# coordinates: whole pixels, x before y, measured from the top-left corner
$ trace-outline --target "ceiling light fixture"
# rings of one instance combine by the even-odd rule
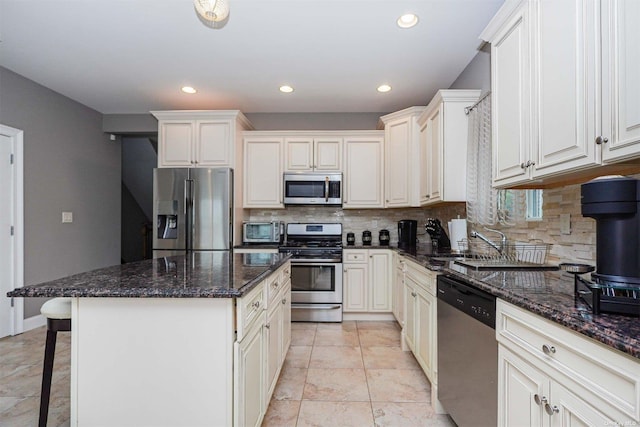
[[[185,86],[181,88],[181,91],[188,94],[194,94],[197,92],[195,88],[189,86]]]
[[[217,23],[223,21],[228,17],[230,10],[228,0],[194,0],[194,6],[199,16],[207,23]]]
[[[279,90],[284,93],[291,93],[294,91],[293,87],[292,87],[288,85],[282,85],[284,86],[280,86]]]
[[[386,84],[382,84],[384,85],[380,85],[377,89],[378,92],[385,93],[390,91],[392,87]]]
[[[418,19],[417,15],[410,13],[400,16],[396,21],[398,26],[405,29],[410,28],[414,26],[418,23]]]

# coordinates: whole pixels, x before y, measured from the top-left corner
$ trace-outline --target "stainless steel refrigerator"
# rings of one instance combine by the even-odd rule
[[[153,258],[182,254],[193,251],[205,251],[228,250],[232,247],[233,235],[233,170],[229,168],[155,168],[153,174],[153,214],[155,222],[153,233]]]

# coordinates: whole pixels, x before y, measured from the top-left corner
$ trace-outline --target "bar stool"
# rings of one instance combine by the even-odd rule
[[[47,330],[43,370],[40,407],[39,420],[39,427],[46,427],[47,422],[53,369],[57,334],[58,331],[71,331],[71,298],[59,297],[45,302],[41,308],[41,314],[47,318]]]

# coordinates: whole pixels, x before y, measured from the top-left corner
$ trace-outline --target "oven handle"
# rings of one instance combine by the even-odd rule
[[[291,263],[297,266],[325,266],[323,265],[332,266],[342,263],[342,260],[323,259],[319,259],[312,261],[305,259],[290,259]]]
[[[342,306],[338,304],[334,305],[318,304],[299,304],[293,303],[291,308],[310,309],[318,309],[329,310],[340,309],[343,307]]]

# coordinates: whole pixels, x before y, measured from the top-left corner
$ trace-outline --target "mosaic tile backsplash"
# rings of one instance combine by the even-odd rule
[[[510,226],[497,225],[493,227],[504,231],[510,241],[528,242],[536,239],[553,245],[547,259],[547,263],[577,262],[595,265],[596,259],[596,229],[595,220],[581,216],[580,193],[580,184],[543,190],[543,221],[529,221],[521,220]],[[428,242],[428,235],[424,234],[424,224],[427,218],[439,218],[443,224],[454,218],[466,218],[466,207],[464,203],[451,203],[425,208],[358,210],[346,210],[328,207],[291,207],[281,210],[250,210],[251,221],[272,220],[281,220],[287,222],[341,222],[343,226],[343,241],[346,241],[346,232],[355,232],[357,246],[362,243],[362,231],[371,230],[374,245],[378,243],[378,230],[389,229],[391,238],[391,245],[398,245],[397,221],[404,219],[414,219],[418,221],[419,242]],[[570,234],[561,233],[560,220],[562,214],[568,214],[570,218]],[[468,230],[476,228],[481,232],[482,228],[469,223]],[[640,174],[632,176],[640,179]]]

